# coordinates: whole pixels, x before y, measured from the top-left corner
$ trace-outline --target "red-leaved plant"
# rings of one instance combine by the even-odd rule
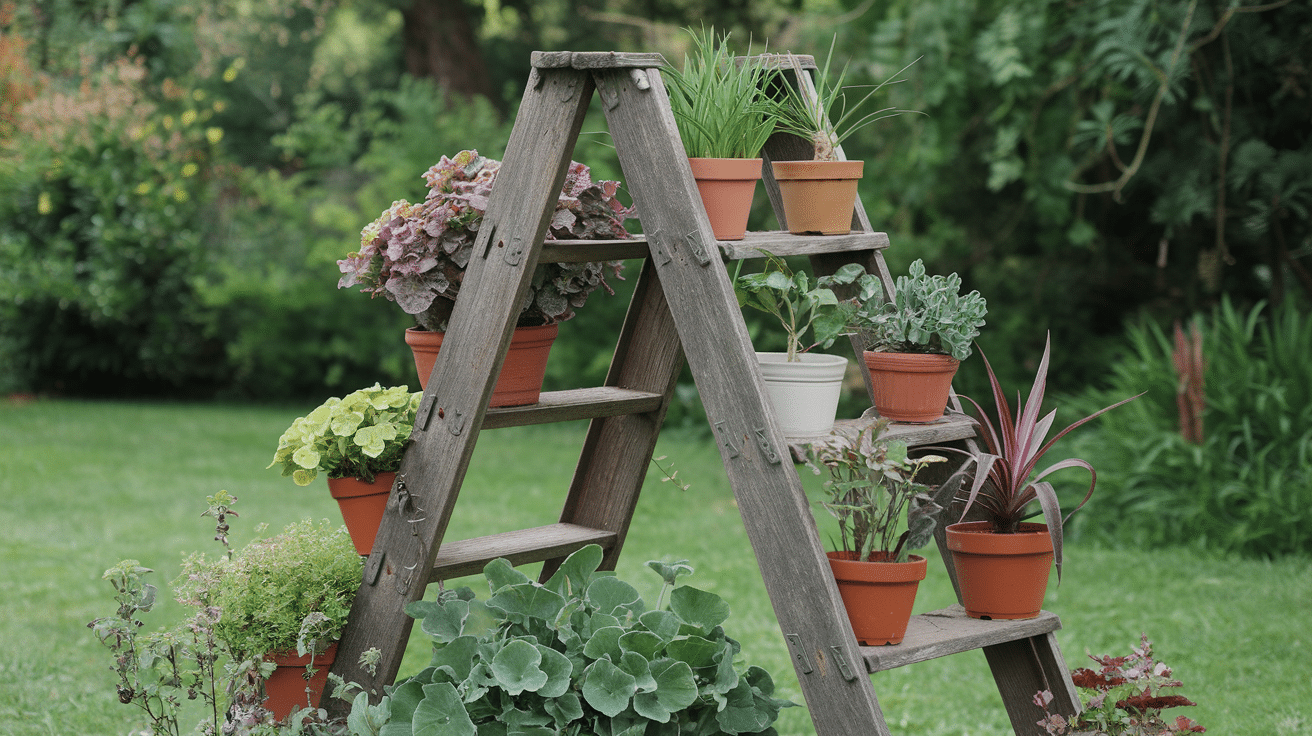
[[[1016,533],[1021,522],[1033,514],[1026,514],[1027,504],[1038,501],[1052,541],[1057,574],[1060,581],[1062,562],[1062,527],[1066,520],[1090,499],[1096,482],[1096,472],[1087,461],[1077,458],[1062,460],[1035,474],[1037,462],[1056,442],[1077,427],[1110,410],[1137,398],[1140,394],[1104,408],[1071,424],[1050,439],[1046,439],[1055,418],[1056,410],[1039,417],[1045,391],[1050,349],[1049,336],[1027,401],[1022,402],[1018,393],[1014,418],[1004,392],[984,353],[980,350],[988,372],[996,409],[996,424],[972,398],[964,397],[975,407],[982,436],[988,451],[979,455],[974,479],[961,518],[978,502],[994,533]],[[1083,467],[1091,473],[1090,486],[1082,501],[1063,519],[1057,495],[1051,483],[1043,479],[1055,471],[1071,467]]]

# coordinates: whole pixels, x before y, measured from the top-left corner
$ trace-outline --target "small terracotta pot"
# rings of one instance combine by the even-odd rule
[[[856,561],[851,552],[839,551],[826,553],[858,643],[875,646],[901,643],[904,638],[918,588],[918,583],[926,577],[927,563],[923,556],[910,555],[907,562],[899,563],[880,561]]]
[[[858,185],[863,171],[863,161],[774,161],[771,168],[779,187],[787,227],[792,234],[817,233],[825,235],[845,234],[851,231]]]
[[[516,328],[505,360],[489,403],[490,407],[501,407],[531,405],[538,402],[545,373],[546,364],[551,346],[558,334],[558,325]],[[406,341],[413,351],[421,389],[425,389],[445,333],[407,328]]]
[[[952,554],[963,605],[968,616],[983,619],[1023,619],[1036,617],[1041,611],[1054,555],[1051,539],[1046,524],[1022,523],[1019,532],[1012,534],[996,534],[988,522],[963,522],[946,527],[947,545]]]
[[[395,472],[377,473],[373,482],[369,483],[357,478],[329,478],[327,482],[332,496],[337,501],[352,541],[358,553],[363,556],[370,555],[384,513],[391,489],[397,476]]]
[[[892,353],[863,351],[863,359],[871,375],[875,407],[881,416],[897,422],[931,422],[942,418],[948,401],[952,380],[961,362],[946,354]]]
[[[744,238],[756,183],[762,176],[762,159],[706,158],[688,158],[689,162],[716,240],[740,240]]]
[[[266,698],[264,707],[271,711],[279,722],[285,720],[293,710],[307,705],[305,671],[310,656],[299,656],[295,649],[271,652],[265,656],[278,666],[265,683]],[[327,677],[336,655],[338,644],[333,642],[323,653],[314,656],[315,673],[309,681],[308,686],[311,692],[308,703],[310,707],[318,707],[327,681]]]

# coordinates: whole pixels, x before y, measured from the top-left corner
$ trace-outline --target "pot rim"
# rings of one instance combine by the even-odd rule
[[[1011,534],[993,533],[991,523],[986,521],[970,521],[948,525],[945,530],[947,537],[947,547],[953,552],[968,554],[1004,555],[1011,554],[1053,554],[1052,540],[1046,524],[1027,522],[1021,523],[1019,532]]]

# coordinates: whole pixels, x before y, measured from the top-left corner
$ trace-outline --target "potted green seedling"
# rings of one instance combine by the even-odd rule
[[[762,311],[778,320],[787,335],[786,352],[756,352],[763,378],[785,437],[803,437],[827,434],[832,428],[848,361],[846,357],[809,352],[815,347],[828,348],[847,331],[847,325],[857,308],[858,300],[838,299],[834,287],[851,286],[859,291],[858,299],[869,299],[880,289],[877,279],[866,274],[859,264],[847,264],[834,274],[813,279],[804,272],[793,272],[783,259],[763,251],[766,263],[759,273],[735,274],[734,287],[739,305]]]
[[[416,319],[416,327],[406,330],[406,342],[413,350],[421,388],[426,386],[460,289],[501,163],[468,149],[451,158],[444,157],[424,174],[430,190],[422,204],[399,200],[362,231],[360,249],[337,263],[342,274],[337,287],[359,286],[364,292],[391,300]],[[551,346],[558,332],[558,323],[572,318],[594,290],[601,288],[613,293],[605,277],[607,270],[619,278],[623,261],[539,264],[519,316],[512,344],[489,405],[496,407],[537,403]],[[633,215],[616,197],[620,184],[614,181],[592,181],[589,167],[571,162],[547,234],[547,241],[581,239],[629,239],[622,222]]]
[[[712,27],[699,33],[689,31],[693,39],[693,54],[685,57],[682,71],[667,66],[662,71],[667,82],[672,112],[715,237],[719,240],[740,240],[744,237],[756,183],[762,176],[761,149],[775,128],[775,108],[766,95],[766,85],[777,72],[763,65],[737,62],[729,43],[730,33],[717,38]]]
[[[384,388],[377,384],[339,398],[330,398],[307,415],[296,419],[281,437],[270,467],[280,467],[283,476],[290,476],[298,486],[309,485],[321,471],[327,475],[329,490],[338,504],[357,550],[362,555],[370,554],[387,501],[408,444],[422,393],[410,393],[407,386]]]
[[[870,373],[876,408],[881,416],[900,422],[931,422],[942,418],[947,404],[952,380],[961,362],[971,354],[972,344],[985,322],[987,303],[977,291],[961,294],[961,279],[955,273],[945,277],[927,274],[923,262],[918,259],[909,266],[908,274],[896,279],[894,300],[867,299],[852,317],[851,327],[866,347],[862,357]]]

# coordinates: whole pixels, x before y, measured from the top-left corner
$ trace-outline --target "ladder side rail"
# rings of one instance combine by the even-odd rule
[[[1056,640],[1055,631],[1045,634],[986,647],[983,650],[1015,733],[1019,736],[1046,736],[1047,730],[1037,724],[1043,716],[1042,710],[1033,703],[1034,694],[1047,689],[1055,696],[1050,708],[1054,713],[1073,714],[1082,711],[1080,698]]]
[[[446,339],[434,365],[407,451],[357,593],[332,671],[347,681],[360,683],[376,703],[398,672],[413,621],[403,610],[407,604],[422,597],[470,459],[487,406],[533,273],[593,88],[588,73],[562,69],[548,78],[532,73],[462,286],[464,296],[456,301]],[[361,654],[374,646],[383,654],[373,674],[357,664]],[[334,701],[327,706],[331,715],[344,715],[350,704]]]
[[[627,534],[654,449],[684,361],[682,346],[654,265],[647,259],[643,265],[604,385],[661,393],[664,398],[657,411],[596,419],[592,420],[559,521],[617,533],[614,544],[606,550],[600,569],[613,571]],[[542,582],[549,578],[565,558],[547,560],[540,574]]]
[[[819,735],[857,733],[885,736],[889,734],[822,548],[806,495],[787,455],[787,448],[764,390],[764,384],[724,264],[720,258],[683,149],[657,68],[638,75],[603,70],[594,73],[625,178],[638,206],[675,322],[715,434],[738,505],[777,617],[794,657],[794,666]]]

